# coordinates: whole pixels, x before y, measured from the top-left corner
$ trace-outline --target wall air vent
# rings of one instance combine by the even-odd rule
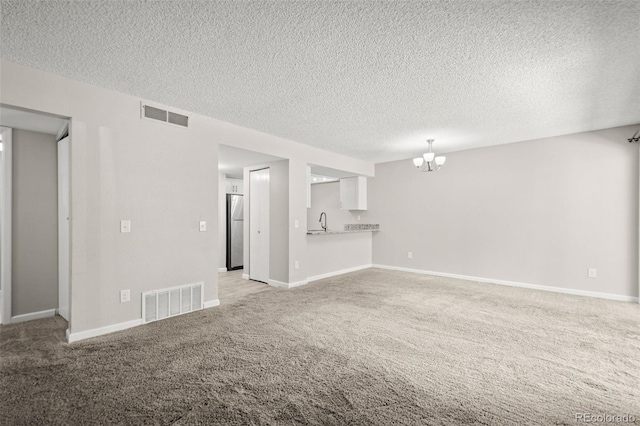
[[[147,118],[161,121],[166,122],[167,120],[167,111],[157,108],[145,105],[143,105],[143,113],[145,118]]]
[[[180,125],[181,126],[188,127],[188,118],[187,116],[171,112],[168,112],[168,122],[172,124]]]
[[[203,282],[198,282],[192,284],[150,291],[142,293],[142,314],[143,322],[146,323],[202,309],[203,307],[203,295],[204,287]]]
[[[141,118],[146,119],[155,120],[183,127],[188,127],[188,122],[189,118],[188,116],[169,111],[141,103]]]

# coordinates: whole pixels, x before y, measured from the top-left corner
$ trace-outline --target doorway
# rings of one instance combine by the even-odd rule
[[[69,119],[5,106],[0,106],[0,119],[3,140],[1,200],[2,204],[2,214],[0,218],[0,287],[2,291],[2,323],[7,324],[49,317],[59,314],[68,321],[70,316],[69,301],[70,258],[69,195],[70,140],[68,136]],[[64,213],[65,223],[58,223]],[[62,207],[59,197],[65,201]]]
[[[219,252],[218,267],[218,298],[222,304],[232,303],[250,294],[266,290],[272,270],[259,273],[260,280],[256,280],[251,272],[250,254],[251,250],[250,227],[250,171],[269,168],[272,173],[270,177],[270,188],[284,196],[288,194],[286,188],[273,185],[274,180],[273,171],[279,171],[276,176],[286,177],[287,169],[282,166],[283,158],[263,153],[227,145],[220,144],[218,154],[218,170],[219,174],[218,199],[219,208],[218,213]],[[235,214],[230,214],[228,206],[233,207],[234,200],[236,204]],[[274,255],[264,260],[269,267]],[[237,233],[241,234],[242,247],[234,243],[240,241]],[[278,215],[271,215],[270,221],[277,220]],[[237,206],[242,199],[242,212]],[[287,220],[287,216],[283,214],[283,220]],[[271,201],[270,208],[275,204]]]

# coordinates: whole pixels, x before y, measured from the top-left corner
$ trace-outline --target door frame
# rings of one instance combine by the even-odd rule
[[[0,126],[0,131],[2,135],[3,151],[2,160],[3,164],[2,173],[2,187],[0,191],[0,204],[4,213],[0,218],[0,288],[2,292],[0,324],[12,324],[12,181],[13,147],[12,138],[13,128]],[[69,226],[69,251],[68,260],[69,266],[68,307],[69,325],[67,329],[67,334],[69,333],[71,320],[71,228]],[[71,140],[69,133],[69,157],[68,161],[69,171],[69,202],[71,206]],[[56,145],[63,134],[71,131],[71,120],[69,120],[56,136]],[[57,314],[59,306],[56,310]]]
[[[2,293],[2,315],[0,319],[2,324],[10,324],[12,315],[12,205],[12,129],[8,127],[4,127],[0,126],[0,132],[2,136],[3,151],[2,158],[3,165],[2,172],[2,188],[0,192],[0,201],[3,213],[0,222],[1,235],[0,242],[0,259],[1,271],[0,278]]]
[[[263,282],[269,285],[271,281],[270,276],[270,226],[271,222],[270,211],[270,192],[271,188],[270,183],[271,168],[268,166],[258,166],[249,170],[248,189],[248,196],[245,200],[245,214],[248,215],[248,242],[249,248],[248,252],[249,256],[244,262],[246,268],[248,265],[248,271],[247,278],[251,280]],[[251,263],[252,263],[251,254],[251,248],[253,243],[251,236],[252,221],[251,218],[251,212],[254,207],[252,201],[254,188],[251,181],[252,173],[257,172],[263,172],[267,171],[269,175],[269,181],[267,197],[269,200],[269,208],[268,213],[269,217],[267,221],[268,225],[267,229],[268,233],[268,248],[266,266],[266,280],[264,281],[256,279],[252,272]],[[245,194],[246,192],[246,182],[245,184]]]
[[[70,299],[71,277],[71,178],[71,139],[69,135],[69,124],[63,129],[56,138],[57,149],[58,187],[58,303],[56,313],[62,317],[70,324]],[[65,306],[62,306],[60,293],[61,287],[61,278],[63,275],[61,271],[62,259],[61,238],[64,238],[60,234],[61,223],[66,222],[66,253],[65,257],[66,281],[66,295]],[[66,152],[66,170],[62,171],[66,174],[66,187],[61,187],[62,183],[60,177],[61,170],[60,145],[65,140],[67,145]],[[63,190],[67,193],[67,201],[68,209],[66,218],[60,216],[60,191]]]

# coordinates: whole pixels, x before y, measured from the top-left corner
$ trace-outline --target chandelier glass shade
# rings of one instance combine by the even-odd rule
[[[429,146],[428,151],[421,157],[414,158],[413,161],[414,166],[421,172],[430,172],[439,170],[444,164],[446,160],[445,156],[436,156],[432,149],[433,139],[429,139],[427,142]]]

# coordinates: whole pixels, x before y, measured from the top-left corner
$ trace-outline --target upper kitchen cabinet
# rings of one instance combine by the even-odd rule
[[[226,193],[229,194],[243,194],[243,180],[241,179],[231,178],[227,178],[226,181]]]
[[[340,205],[342,210],[367,210],[367,178],[362,176],[357,176],[340,179]]]

